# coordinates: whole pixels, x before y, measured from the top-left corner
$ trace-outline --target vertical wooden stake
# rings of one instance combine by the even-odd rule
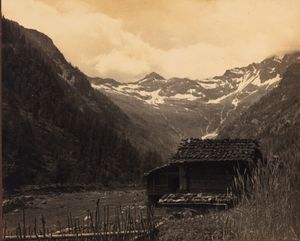
[[[46,237],[46,231],[45,224],[46,222],[42,214],[41,218],[42,226],[42,230],[44,238]]]
[[[6,232],[7,226],[6,220],[5,219],[4,228],[4,240],[6,236]]]

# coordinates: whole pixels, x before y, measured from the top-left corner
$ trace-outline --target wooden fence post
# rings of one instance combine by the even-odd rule
[[[42,229],[44,239],[46,236],[46,231],[45,224],[46,222],[43,215],[41,215]]]

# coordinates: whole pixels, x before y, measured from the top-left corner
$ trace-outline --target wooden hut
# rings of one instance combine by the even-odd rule
[[[245,176],[250,175],[252,165],[263,159],[259,149],[259,145],[255,140],[247,139],[217,139],[213,140],[189,139],[185,139],[179,146],[176,153],[172,156],[167,164],[156,168],[145,174],[147,185],[147,190],[149,201],[157,203],[160,198],[167,199],[166,196],[179,197],[184,199],[183,194],[188,194],[190,200],[194,196],[200,197],[202,195],[224,195],[237,192],[233,187],[234,178],[239,172]],[[175,200],[174,202],[181,203],[177,200]]]

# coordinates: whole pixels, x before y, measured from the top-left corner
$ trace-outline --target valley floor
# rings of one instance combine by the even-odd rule
[[[278,220],[278,223],[272,221],[268,223],[261,218],[262,212],[261,207],[253,209],[253,207],[243,205],[226,211],[202,213],[192,209],[169,209],[155,208],[155,221],[159,231],[159,241],[197,241],[220,240],[237,240],[241,237],[246,238],[242,240],[256,240],[256,230],[263,232],[258,236],[266,239],[263,235],[265,229],[274,230],[273,239],[277,237],[279,229],[283,229],[288,234],[287,238],[293,237],[293,240],[297,240],[300,235],[299,231],[291,226],[281,227],[280,223],[287,223],[292,217],[287,215],[287,220],[281,220],[282,218],[276,215],[280,213],[269,214],[268,220]],[[86,191],[70,193],[55,193],[24,195],[20,195],[4,200],[6,211],[4,215],[4,219],[7,227],[7,231],[14,232],[19,222],[22,226],[22,207],[25,207],[26,225],[33,227],[35,217],[40,226],[41,218],[41,214],[46,218],[46,228],[53,228],[57,227],[58,221],[65,224],[67,223],[67,215],[71,212],[73,218],[77,218],[83,221],[87,216],[88,210],[93,211],[95,208],[97,200],[99,200],[100,207],[107,205],[111,206],[134,207],[141,211],[146,210],[146,193],[145,189],[129,188],[116,190]],[[283,235],[280,240],[285,239]],[[256,222],[258,226],[253,226]],[[269,225],[261,229],[264,225]],[[10,205],[6,204],[10,201]],[[277,216],[273,219],[273,215]],[[266,235],[270,235],[269,231]],[[112,217],[114,212],[111,212]],[[251,232],[254,234],[252,237]]]
[[[25,208],[26,224],[33,227],[35,217],[39,223],[42,215],[46,218],[46,228],[53,228],[57,227],[57,221],[63,223],[67,223],[67,215],[71,212],[73,217],[82,220],[87,216],[88,210],[94,210],[98,199],[101,206],[109,205],[110,206],[135,207],[141,210],[145,210],[147,199],[145,189],[119,189],[121,190],[99,191],[92,191],[69,193],[55,193],[24,195],[20,195],[14,196],[4,201],[6,211],[4,215],[4,219],[7,227],[7,231],[14,232],[19,223],[22,225],[23,208]],[[197,240],[197,230],[189,233],[195,224],[199,224],[199,220],[203,219],[207,215],[201,215],[190,209],[171,209],[155,208],[155,215],[156,223],[160,231],[160,241],[173,240],[177,236],[179,240]],[[216,225],[210,222],[209,227],[205,227],[205,234],[208,241],[215,232]],[[198,237],[203,239],[203,234]]]
[[[26,224],[33,225],[36,217],[39,223],[42,215],[46,218],[46,227],[55,227],[58,220],[62,223],[67,223],[67,214],[72,213],[73,218],[78,218],[82,220],[87,216],[88,210],[94,211],[95,209],[98,198],[100,207],[108,205],[111,206],[133,206],[133,205],[139,209],[146,209],[145,202],[146,198],[145,191],[141,189],[121,189],[123,190],[101,191],[75,192],[76,193],[52,193],[44,194],[22,195],[15,196],[5,200],[4,203],[8,203],[4,209],[8,209],[3,218],[6,222],[8,232],[9,231],[14,231],[20,221],[22,224],[23,208],[25,208]]]

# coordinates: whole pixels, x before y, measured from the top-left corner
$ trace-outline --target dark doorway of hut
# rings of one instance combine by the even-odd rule
[[[177,192],[179,189],[179,179],[178,175],[174,174],[170,175],[168,177],[168,190],[170,190],[170,192]]]

